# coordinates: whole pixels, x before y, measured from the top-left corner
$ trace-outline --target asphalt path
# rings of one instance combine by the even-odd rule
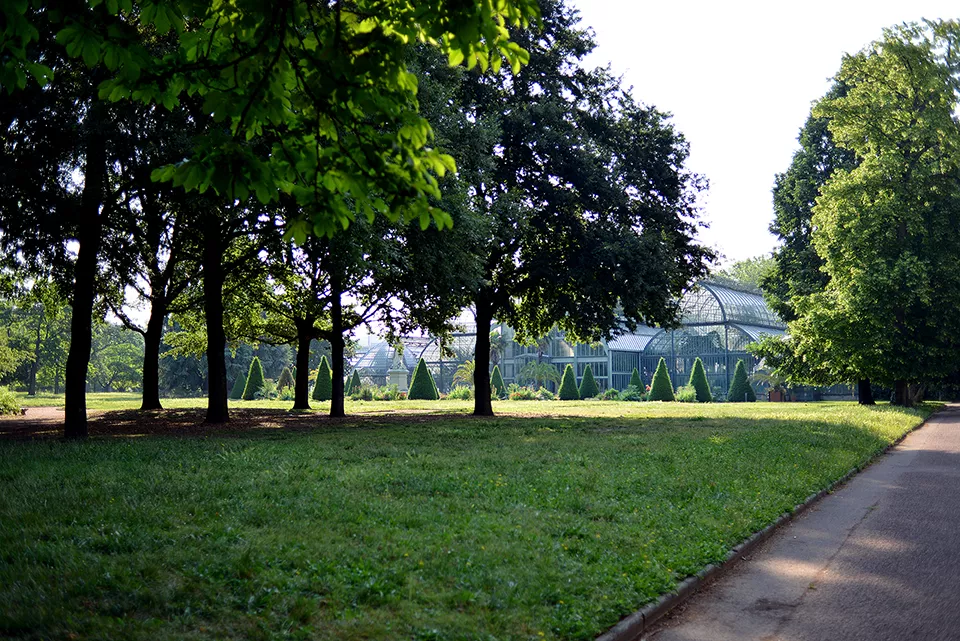
[[[960,640],[960,405],[949,405],[882,458],[778,532],[736,568],[701,591],[646,638],[655,641],[813,641]]]

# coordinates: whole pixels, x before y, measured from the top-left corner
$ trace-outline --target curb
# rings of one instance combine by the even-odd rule
[[[675,589],[661,596],[655,601],[627,616],[606,632],[597,637],[595,641],[640,641],[644,634],[676,607],[684,603],[705,585],[729,571],[782,527],[801,515],[827,495],[871,465],[890,450],[898,445],[908,436],[925,425],[947,406],[945,405],[932,413],[918,425],[881,450],[861,465],[855,467],[824,489],[809,496],[791,511],[780,515],[776,521],[751,536],[730,550],[720,564],[709,564],[696,574],[685,579],[677,585]]]

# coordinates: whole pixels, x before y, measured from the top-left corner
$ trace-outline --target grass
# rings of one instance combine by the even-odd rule
[[[52,442],[0,443],[0,636],[13,638],[236,639],[590,639],[709,563],[722,560],[726,551],[916,426],[932,409],[863,408],[851,403],[718,405],[586,402],[500,402],[500,417],[486,421],[455,415],[426,422],[375,427],[319,427],[313,432],[225,438],[94,439],[84,444]],[[350,413],[420,408],[418,403],[348,403]],[[466,413],[470,403],[427,403],[425,407]]]

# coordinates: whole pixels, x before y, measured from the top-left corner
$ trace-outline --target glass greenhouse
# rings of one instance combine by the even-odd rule
[[[502,353],[492,354],[494,363],[499,362],[505,382],[529,383],[524,376],[524,368],[531,362],[548,363],[561,372],[570,363],[580,379],[589,363],[601,390],[613,387],[621,390],[628,386],[633,369],[637,368],[644,383],[649,385],[660,358],[665,358],[675,387],[686,384],[696,357],[703,360],[712,389],[722,397],[728,388],[737,360],[744,359],[749,373],[756,369],[757,359],[746,351],[745,346],[765,335],[782,335],[786,327],[766,305],[761,295],[738,290],[708,281],[701,283],[685,295],[681,302],[683,313],[682,326],[674,331],[640,325],[636,331],[596,344],[571,344],[557,331],[529,346],[514,342],[512,329],[502,325],[496,327],[506,338]],[[442,350],[436,339],[429,337],[404,337],[403,364],[411,374],[419,359],[424,358],[442,393],[452,388],[453,374],[462,363],[473,358],[475,327],[468,327],[466,332],[454,335],[453,343]],[[395,349],[383,341],[364,349],[351,364],[362,376],[379,385],[385,384],[388,372],[394,361]]]

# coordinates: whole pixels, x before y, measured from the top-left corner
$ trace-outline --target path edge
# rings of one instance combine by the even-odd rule
[[[910,435],[924,426],[948,405],[943,404],[922,421],[860,465],[853,468],[822,490],[812,494],[790,511],[782,514],[771,524],[752,535],[729,551],[721,564],[709,564],[694,575],[683,580],[673,590],[662,595],[656,600],[622,619],[610,629],[597,637],[595,641],[641,641],[643,635],[675,608],[688,600],[703,587],[731,570],[782,527],[788,524],[812,507],[827,495],[832,493],[852,478],[876,462]]]

